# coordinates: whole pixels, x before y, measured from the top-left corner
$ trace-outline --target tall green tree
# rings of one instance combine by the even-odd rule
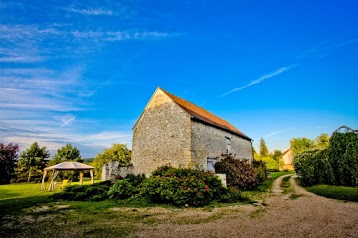
[[[68,161],[83,162],[83,161],[81,158],[80,152],[77,148],[76,146],[72,146],[71,144],[66,144],[66,146],[64,146],[57,150],[56,154],[53,157],[50,161],[50,165],[54,165],[60,163]]]
[[[300,153],[308,150],[313,149],[316,147],[315,141],[304,137],[297,137],[299,138],[294,138],[290,140],[290,141],[292,152],[294,156]]]
[[[130,163],[131,159],[131,150],[130,150],[123,144],[113,144],[111,148],[105,150],[97,155],[92,163],[92,166],[95,167],[95,174],[98,179],[101,175],[102,169],[104,164],[108,163],[110,160],[119,162],[119,166],[126,166]]]
[[[264,139],[262,137],[260,140],[260,156],[262,157],[266,157],[268,154],[268,147],[267,147]]]
[[[281,158],[282,152],[281,150],[274,150],[273,156],[272,156],[274,160],[279,161],[280,156]]]
[[[14,172],[15,164],[18,158],[19,147],[17,144],[13,144],[11,143],[7,145],[0,143],[0,184],[9,184],[14,175]]]
[[[18,176],[27,176],[27,182],[29,182],[30,181],[32,176],[36,174],[41,174],[43,169],[46,167],[46,159],[50,157],[50,153],[44,145],[41,149],[37,142],[34,142],[29,148],[21,153],[20,158],[17,165],[17,170]]]
[[[254,160],[258,161],[262,159],[261,158],[259,154],[258,154],[254,148],[255,147],[251,147],[253,148]]]
[[[315,144],[316,142],[316,147],[320,149],[323,149],[328,147],[329,145],[330,137],[327,133],[323,133],[317,137],[316,136]]]

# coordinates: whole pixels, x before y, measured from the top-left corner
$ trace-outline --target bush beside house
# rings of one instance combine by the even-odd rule
[[[221,194],[226,193],[220,180],[213,173],[200,170],[185,168],[174,168],[170,166],[163,166],[155,170],[150,177],[144,183],[142,187],[142,196],[148,198],[151,202],[171,204],[181,206],[187,205],[194,206],[199,206],[206,205],[215,199],[219,199]]]
[[[342,185],[345,186],[358,186],[358,135],[352,132],[344,133],[335,132],[330,139],[329,146],[325,149],[317,149],[305,151],[296,155],[294,163],[295,169],[300,178],[301,183],[306,186],[317,184]]]
[[[234,187],[242,191],[249,189],[254,188],[259,182],[252,166],[247,160],[241,159],[235,159],[235,155],[229,154],[222,154],[222,159],[215,164],[215,171],[218,173],[226,174],[227,183],[229,187]]]
[[[224,188],[222,183],[216,175],[211,172],[205,171],[199,169],[183,168],[175,168],[168,165],[162,166],[153,171],[150,177],[146,179],[144,175],[136,175],[130,174],[114,183],[108,181],[93,185],[87,186],[74,186],[66,188],[62,193],[55,194],[53,198],[67,200],[79,200],[96,201],[108,199],[145,199],[150,202],[155,203],[169,204],[177,206],[191,206],[196,207],[206,205],[215,200],[222,202],[236,202],[246,200],[241,194],[241,190],[252,189],[265,179],[266,171],[264,162],[257,162],[253,167],[250,163],[230,157],[231,155],[223,159],[219,168],[224,168],[229,175],[227,178],[230,184],[229,188]]]

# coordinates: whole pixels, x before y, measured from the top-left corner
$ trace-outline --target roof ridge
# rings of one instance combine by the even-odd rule
[[[219,117],[205,109],[201,107],[197,106],[197,105],[177,96],[166,91],[159,87],[157,88],[161,90],[178,105],[184,110],[188,113],[194,118],[202,122],[207,123],[213,126],[218,127],[221,129],[231,132],[247,139],[252,140],[249,137],[232,125],[227,121]]]

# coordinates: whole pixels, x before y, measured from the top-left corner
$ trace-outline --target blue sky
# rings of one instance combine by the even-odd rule
[[[323,132],[330,133],[343,124],[358,129],[358,1],[197,1],[130,1],[11,1],[1,0],[0,7],[0,143],[18,143],[23,151],[35,141],[49,149],[53,155],[56,150],[68,142],[79,148],[83,157],[92,157],[114,143],[124,143],[131,147],[132,128],[157,86],[186,99],[225,119],[254,139],[254,146],[258,149],[258,142],[262,136],[270,150],[288,148],[290,139],[296,137],[314,138]]]

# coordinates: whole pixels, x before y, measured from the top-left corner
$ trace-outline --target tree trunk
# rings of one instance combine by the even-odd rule
[[[29,170],[29,173],[27,182],[30,182],[31,176],[31,170]]]

